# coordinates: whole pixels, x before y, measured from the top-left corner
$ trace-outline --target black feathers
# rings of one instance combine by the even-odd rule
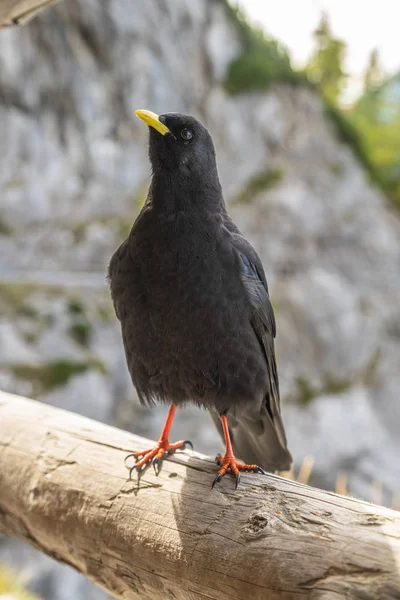
[[[235,450],[241,458],[272,470],[289,468],[291,459],[286,443],[279,407],[279,386],[274,351],[275,321],[262,264],[255,251],[227,215],[218,176],[212,139],[206,129],[192,117],[170,113],[158,118],[170,130],[165,136],[150,128],[150,157],[153,169],[153,177],[148,199],[128,238],[115,253],[110,263],[109,274],[114,305],[121,324],[128,368],[142,402],[159,401],[178,404],[193,402],[207,407],[218,414],[226,412]]]

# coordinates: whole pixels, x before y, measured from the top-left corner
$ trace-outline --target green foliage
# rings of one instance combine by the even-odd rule
[[[380,63],[379,52],[376,48],[371,51],[367,67],[365,71],[364,78],[364,92],[368,94],[379,87],[383,82],[384,76],[383,69]]]
[[[97,311],[97,315],[100,320],[105,323],[115,319],[115,313],[113,304],[110,298],[109,300],[105,302],[105,303],[98,307]]]
[[[318,394],[318,393],[310,384],[304,377],[299,376],[295,379],[296,389],[296,401],[298,405],[304,406],[308,405]]]
[[[22,303],[18,311],[18,314],[27,318],[35,320],[40,319],[40,314],[38,310],[34,307],[26,303]]]
[[[301,73],[296,73],[276,52],[272,41],[270,47],[267,42],[263,49],[252,49],[244,53],[230,64],[225,83],[225,88],[232,96],[247,91],[253,91],[266,89],[272,82],[286,82],[296,84],[305,80]]]
[[[34,286],[30,284],[20,283],[14,283],[0,282],[0,296],[1,300],[14,305],[20,305],[33,290]]]
[[[73,236],[74,242],[78,244],[79,243],[83,241],[84,241],[86,235],[86,231],[88,224],[85,222],[79,222],[81,223],[77,223],[71,227],[71,232]]]
[[[224,86],[230,94],[238,94],[245,91],[266,89],[272,82],[280,81],[311,86],[319,89],[324,98],[326,115],[332,120],[342,141],[349,145],[375,184],[379,185],[385,193],[400,208],[400,106],[398,116],[389,123],[377,123],[374,116],[377,112],[375,91],[350,114],[346,114],[337,107],[337,102],[347,76],[343,67],[346,49],[344,42],[333,36],[328,19],[324,14],[314,34],[316,42],[316,48],[305,72],[297,72],[292,69],[288,52],[280,43],[269,38],[260,30],[251,26],[240,11],[225,1],[229,15],[237,27],[242,39],[243,51],[229,66]],[[365,77],[367,87],[375,86],[382,76],[377,52],[373,50]],[[249,183],[248,187],[235,198],[233,202],[249,202],[263,185],[263,176]],[[332,171],[339,176],[341,170],[333,167]],[[271,186],[277,181],[271,180]]]
[[[329,103],[336,104],[342,90],[343,84],[347,76],[344,70],[344,63],[346,51],[346,44],[341,40],[333,36],[328,19],[326,14],[323,14],[318,27],[313,34],[316,41],[316,48],[310,60],[306,70],[309,78],[318,88]]]
[[[70,298],[68,301],[67,308],[72,320],[69,330],[70,335],[76,342],[85,347],[89,346],[90,339],[92,332],[92,326],[86,315],[85,308],[81,300],[74,298]]]
[[[85,347],[89,346],[90,339],[92,332],[92,325],[86,320],[82,320],[71,325],[69,329],[70,334],[73,339],[81,345]]]
[[[25,590],[23,586],[20,582],[16,574],[12,571],[6,567],[0,566],[0,598],[12,598],[16,600],[39,600],[39,597]]]
[[[45,291],[46,297],[53,298],[60,296],[60,287],[47,285],[43,287],[39,284],[28,282],[19,281],[15,282],[8,282],[4,281],[0,283],[0,305],[3,310],[3,306],[8,305],[12,307],[14,313],[18,312],[28,301],[30,297],[35,295],[36,293]]]
[[[352,386],[352,381],[345,379],[336,379],[330,376],[328,376],[319,389],[314,388],[304,377],[300,376],[295,379],[296,389],[296,403],[302,406],[306,406],[316,397],[324,395],[334,395],[343,393]]]
[[[273,82],[278,81],[313,86],[320,90],[324,98],[326,115],[332,120],[342,141],[349,145],[366,170],[373,182],[377,184],[396,205],[400,207],[400,111],[397,119],[388,123],[376,124],[372,119],[377,110],[371,96],[363,106],[363,115],[357,109],[352,115],[347,115],[337,107],[337,101],[347,76],[343,67],[346,49],[344,42],[333,36],[327,17],[323,14],[318,28],[314,33],[316,48],[305,72],[297,72],[292,69],[288,52],[283,46],[276,41],[267,37],[262,31],[249,25],[240,10],[234,8],[226,1],[227,9],[242,38],[243,53],[230,64],[224,85],[229,93],[236,94],[249,90],[258,90],[265,89]],[[365,77],[369,85],[375,84],[381,76],[377,52],[371,54],[369,70]],[[257,191],[259,181],[250,182],[250,190],[246,189],[235,198],[234,202],[249,202]]]
[[[32,319],[39,319],[40,316],[38,312],[29,302],[29,297],[35,289],[35,286],[31,284],[21,283],[14,283],[0,282],[0,311],[10,316],[20,315]]]
[[[400,85],[400,74],[387,82],[380,88],[375,89],[363,96],[353,109],[350,115],[352,124],[362,139],[365,154],[373,168],[373,178],[383,189],[396,206],[400,208],[400,104],[396,96],[391,100],[390,85]]]
[[[374,166],[375,172],[375,179],[381,186],[389,197],[398,208],[400,208],[400,172],[399,168],[400,148],[400,120],[391,126],[371,127],[369,123],[361,123],[356,120],[358,128],[364,132],[364,141],[368,155]]]
[[[96,369],[105,372],[105,367],[100,361],[92,360],[84,362],[73,362],[65,360],[60,360],[39,365],[13,365],[9,368],[17,378],[30,381],[36,394],[47,392],[55,388],[65,385],[71,377],[77,374],[83,373],[91,369]]]
[[[83,304],[79,299],[75,298],[70,298],[68,301],[67,308],[69,313],[75,315],[80,315],[84,314],[84,308]]]
[[[351,388],[352,384],[351,380],[345,379],[338,379],[331,377],[327,377],[326,381],[324,382],[324,386],[322,392],[325,395],[333,395],[340,394],[346,391]]]
[[[374,384],[377,372],[381,359],[381,353],[379,350],[372,354],[369,359],[352,378],[339,378],[331,375],[327,375],[319,388],[315,387],[302,376],[298,376],[295,380],[296,387],[295,398],[296,403],[302,406],[306,406],[317,397],[325,395],[339,395],[349,390],[352,386],[359,385],[370,386]]]
[[[225,88],[232,95],[241,93],[245,91],[266,89],[271,83],[277,81],[295,83],[307,81],[305,75],[297,72],[292,69],[288,52],[285,47],[276,40],[267,37],[263,31],[250,25],[239,9],[235,9],[227,4],[230,15],[237,26],[241,36],[243,45],[243,53],[230,64],[225,81]]]
[[[342,41],[333,37],[327,17],[323,15],[319,27],[314,33],[317,43],[317,47],[307,69],[310,80],[315,83],[325,99],[325,110],[327,115],[333,121],[342,140],[349,145],[368,173],[372,181],[381,187],[386,194],[396,205],[400,207],[400,170],[399,166],[400,156],[400,107],[397,108],[398,114],[389,122],[385,122],[377,117],[385,110],[376,87],[382,79],[382,72],[377,51],[372,51],[365,75],[365,85],[369,91],[348,116],[336,106],[346,75],[343,68],[346,47]]]
[[[350,146],[357,157],[371,174],[372,176],[374,173],[374,168],[370,160],[365,148],[362,137],[360,133],[351,120],[340,108],[338,108],[326,100],[325,103],[325,113],[334,124],[341,140]]]
[[[369,136],[368,132],[370,125],[367,123],[362,124],[351,114],[348,116],[340,109],[326,102],[325,105],[325,111],[327,115],[333,122],[339,135],[340,139],[351,147],[355,155],[364,167],[368,174],[372,182],[379,186],[386,195],[396,206],[400,208],[400,173],[396,176],[395,171],[392,175],[390,171],[386,169],[379,163],[379,158],[389,156],[390,149],[386,155],[383,145],[387,144],[390,139],[400,149],[400,120],[396,128],[392,129],[387,139],[379,139],[379,136]]]
[[[274,187],[283,177],[283,170],[278,168],[273,169],[267,169],[256,174],[248,180],[247,184],[243,189],[231,202],[233,204],[247,204],[252,202],[258,193]]]
[[[0,215],[0,235],[4,236],[8,236],[12,235],[13,231],[12,229],[7,223]]]

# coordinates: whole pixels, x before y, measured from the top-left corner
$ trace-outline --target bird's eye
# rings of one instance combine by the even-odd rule
[[[186,141],[188,141],[192,139],[193,137],[193,133],[190,129],[186,128],[185,128],[181,130],[181,137]]]

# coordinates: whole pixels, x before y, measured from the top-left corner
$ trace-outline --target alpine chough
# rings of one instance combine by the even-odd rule
[[[171,405],[158,445],[147,451],[133,453],[138,471],[152,462],[157,473],[161,459],[174,450],[185,447],[186,441],[169,443],[169,434],[176,408],[186,403],[194,403],[209,410],[226,443],[226,454],[216,456],[219,467],[213,486],[228,470],[239,483],[240,471],[289,470],[291,463],[281,416],[278,377],[274,348],[276,328],[264,270],[258,255],[228,215],[219,179],[213,142],[206,128],[193,117],[175,113],[167,113],[160,116],[144,109],[135,112],[149,127],[149,155],[152,168],[152,177],[147,199],[127,238],[112,256],[109,267],[109,277],[113,302],[121,326],[127,364],[141,403],[163,402]],[[237,463],[236,454],[248,464]]]

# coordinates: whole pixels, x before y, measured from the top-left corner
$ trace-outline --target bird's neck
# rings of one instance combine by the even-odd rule
[[[153,173],[150,191],[152,203],[154,210],[165,213],[181,211],[212,212],[220,213],[221,211],[225,211],[225,206],[222,191],[217,172],[210,177],[198,176],[194,172],[187,176],[177,176],[173,172]]]

